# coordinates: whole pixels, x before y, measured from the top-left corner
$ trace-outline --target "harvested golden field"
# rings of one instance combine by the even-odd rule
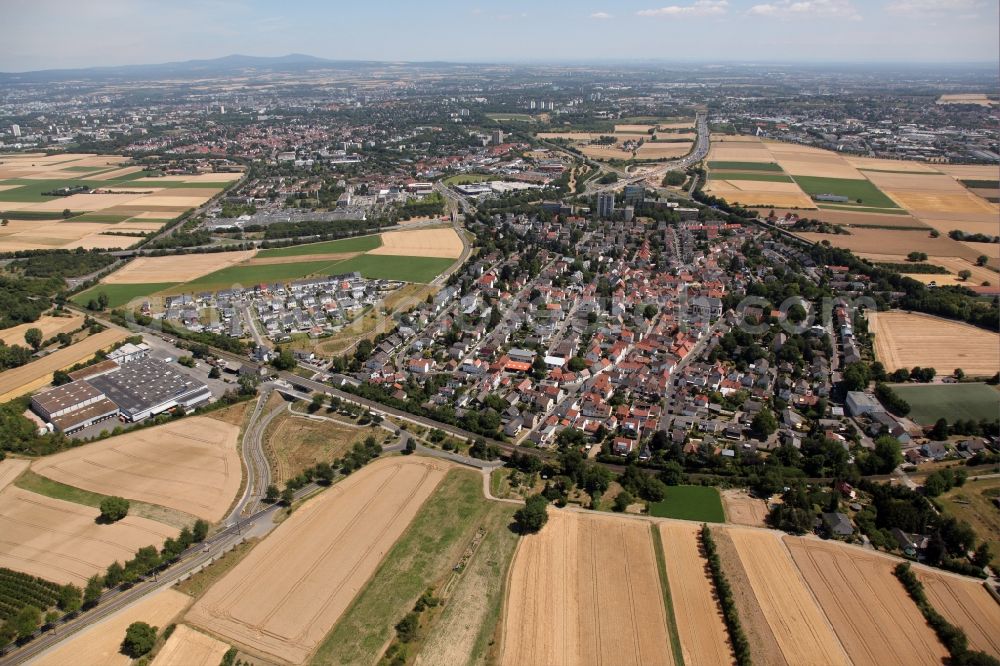
[[[942,164],[935,165],[935,169],[958,179],[973,180],[991,180],[996,181],[1000,180],[1000,166],[994,165],[963,165]]]
[[[0,373],[0,402],[6,402],[14,398],[36,390],[52,382],[52,373],[58,370],[64,370],[83,360],[88,359],[100,350],[106,350],[127,337],[123,331],[116,329],[106,329],[66,348],[58,350],[23,366]]]
[[[414,230],[385,232],[381,235],[382,245],[375,249],[368,251],[367,254],[374,255],[456,258],[460,257],[463,249],[462,241],[454,229],[449,227],[440,229],[418,229]]]
[[[723,568],[728,573],[736,565],[741,568],[784,660],[789,664],[850,664],[849,659],[829,622],[802,578],[778,534],[767,531],[739,528],[715,529],[716,534],[723,532],[730,538],[738,555],[738,562],[727,562],[723,558]]]
[[[964,93],[962,94],[942,94],[939,98],[936,103],[941,105],[958,104],[970,104],[982,106],[991,106],[999,103],[995,100],[989,99],[985,93]]]
[[[40,317],[37,321],[0,330],[0,339],[6,345],[18,345],[24,347],[28,346],[24,338],[24,334],[28,329],[37,328],[41,330],[44,341],[62,332],[69,332],[77,329],[82,325],[83,319],[82,315],[71,314],[67,317],[47,315]]]
[[[888,194],[889,190],[904,192],[956,193],[960,194],[965,193],[966,189],[953,178],[947,175],[932,173],[892,173],[876,171],[870,171],[866,175],[871,182]]]
[[[735,662],[720,606],[716,600],[714,586],[700,550],[700,528],[697,524],[672,521],[658,523],[658,527],[663,545],[666,566],[672,602],[685,663],[722,665]]]
[[[893,573],[897,560],[833,542],[786,536],[784,540],[799,570],[832,624],[841,643],[854,664],[909,666],[913,664],[942,664],[948,653]]]
[[[2,491],[9,485],[23,472],[29,467],[30,461],[25,459],[7,458],[0,462],[0,491]]]
[[[824,222],[845,226],[854,226],[859,225],[866,226],[909,227],[925,227],[928,234],[931,229],[915,218],[908,215],[901,215],[860,212],[845,210],[821,209],[805,212],[797,210],[775,208],[776,215],[782,216],[787,213],[794,213],[810,219],[817,219]]]
[[[815,209],[815,203],[794,183],[789,183],[758,181],[748,181],[712,179],[708,183],[704,190],[708,194],[724,198],[731,203],[737,203],[747,206],[770,206],[803,209]],[[809,213],[799,213],[808,216],[813,216]]]
[[[850,155],[844,155],[843,158],[848,164],[863,171],[898,171],[916,173],[929,173],[927,174],[939,173],[939,170],[934,166],[921,162],[902,160],[862,157]]]
[[[40,203],[33,204],[27,209],[37,212],[48,211],[58,213],[68,208],[72,211],[95,211],[118,205],[122,205],[143,198],[142,194],[84,194],[61,197],[56,197]],[[5,207],[1,203],[0,208]]]
[[[105,235],[100,234],[115,229],[114,225],[99,223],[69,222],[54,219],[50,220],[12,221],[0,230],[0,251],[12,251],[38,249],[74,249],[78,247],[91,248],[126,248],[139,242],[139,237]]]
[[[765,519],[768,513],[767,503],[763,500],[751,497],[745,490],[730,489],[720,491],[726,516],[727,522],[735,524],[756,527],[765,527]]]
[[[145,622],[162,630],[190,604],[190,597],[169,588],[163,588],[91,626],[43,653],[31,663],[36,666],[127,666],[134,661],[119,651],[128,625],[138,621]]]
[[[60,583],[73,583],[82,587],[91,575],[103,572],[111,562],[131,559],[140,547],[155,545],[158,549],[167,537],[177,537],[178,529],[144,518],[129,516],[113,524],[103,525],[95,522],[100,513],[98,509],[33,493],[10,485],[0,493],[0,565]]]
[[[624,150],[613,145],[609,146],[593,144],[579,146],[580,150],[587,156],[593,159],[600,160],[627,160],[632,159],[633,155],[631,151]]]
[[[983,210],[976,211],[958,212],[941,211],[937,212],[927,212],[917,215],[922,222],[946,235],[954,229],[968,233],[979,233],[994,236],[998,235],[998,227],[997,220],[1000,215],[1000,207],[995,213]],[[983,206],[998,206],[977,197],[973,193],[966,194]],[[964,199],[965,203],[968,204],[968,199]]]
[[[923,586],[931,605],[951,623],[962,628],[968,637],[970,648],[1000,658],[1000,605],[991,596],[982,582],[945,573],[933,572],[924,568],[913,569]]]
[[[614,130],[616,134],[626,133],[635,134],[648,134],[650,130],[654,130],[658,126],[647,124],[624,124],[622,125],[615,125]],[[684,125],[684,127],[688,127],[690,125]]]
[[[564,664],[589,664],[648,665],[673,663],[667,631],[666,617],[649,522],[609,516],[550,510],[549,521],[539,534],[522,537],[512,564],[504,613],[501,664],[513,666]]]
[[[65,451],[36,461],[32,470],[38,474],[62,483],[105,495],[115,495],[176,509],[214,522],[220,520],[236,496],[242,481],[242,468],[237,446],[240,427],[202,416],[196,416],[154,427],[138,430]]]
[[[915,366],[936,368],[940,374],[947,373],[956,368],[962,368],[969,376],[988,376],[1000,371],[1000,334],[966,324],[918,313],[891,311],[889,312],[868,312],[869,325],[875,336],[874,343],[876,356],[889,372],[902,368],[911,368]]]
[[[107,180],[136,173],[143,170],[143,167],[139,166],[127,166],[94,175],[88,175],[88,180]]]
[[[690,152],[693,146],[693,142],[645,142],[636,152],[636,158],[642,160],[650,160],[671,159],[684,156]]]
[[[223,656],[229,650],[229,645],[207,635],[192,629],[186,625],[180,624],[157,654],[150,666],[219,666]]]
[[[944,235],[934,238],[930,237],[929,232],[924,230],[890,229],[879,229],[852,227],[849,234],[826,234],[814,232],[792,232],[799,236],[816,244],[827,240],[831,246],[847,249],[860,254],[869,253],[873,254],[896,255],[901,260],[911,252],[916,251],[935,256],[964,256],[971,253],[968,249]],[[810,212],[806,217],[813,217]]]
[[[886,188],[885,193],[916,216],[924,218],[937,218],[939,213],[962,216],[968,214],[992,214],[995,233],[997,218],[997,205],[986,201],[966,190],[925,189],[921,190]],[[915,176],[919,178],[934,178],[931,176]]]
[[[251,258],[256,254],[255,250],[158,257],[137,257],[123,267],[103,279],[104,284],[131,284],[177,282],[186,282],[223,268],[231,266]]]
[[[303,663],[340,617],[447,471],[447,464],[428,458],[409,457],[379,459],[301,506],[270,535],[203,596],[190,611],[185,620],[220,637],[283,662]]]

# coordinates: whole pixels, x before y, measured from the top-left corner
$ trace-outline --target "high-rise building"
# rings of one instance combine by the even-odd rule
[[[21,135],[21,130],[19,125],[17,124],[12,124],[11,127],[12,133],[14,137],[20,137]]]
[[[613,192],[609,192],[605,193],[599,193],[597,205],[598,212],[598,216],[602,218],[609,218],[613,217],[615,208],[615,196]]]
[[[643,203],[645,191],[644,185],[627,185],[624,189],[624,205],[638,207]]]
[[[502,130],[498,129],[492,133],[492,143],[495,145],[501,145],[504,141],[504,134]]]

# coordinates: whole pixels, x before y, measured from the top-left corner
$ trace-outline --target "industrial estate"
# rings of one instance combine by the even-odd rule
[[[234,57],[188,63],[0,75],[0,665],[280,666],[306,664],[646,665],[999,664],[1000,639],[1000,164],[995,63],[962,71],[849,67],[836,71],[795,65],[450,65]]]

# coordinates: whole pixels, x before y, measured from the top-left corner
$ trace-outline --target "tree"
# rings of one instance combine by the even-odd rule
[[[157,635],[157,628],[150,625],[144,622],[134,622],[127,627],[125,637],[121,645],[121,652],[126,655],[134,659],[138,658],[148,653],[153,647],[155,643]]]
[[[967,281],[972,275],[971,271],[967,269],[959,270],[958,275],[959,279],[963,281]]]
[[[961,381],[965,376],[965,371],[960,368],[956,368],[953,373],[954,377],[958,380]]]
[[[41,625],[42,619],[42,615],[41,610],[34,606],[29,605],[20,609],[9,621],[20,639],[26,639],[32,636],[38,629]]]
[[[109,303],[109,296],[103,291],[98,294],[98,305],[100,310],[103,310],[107,308]]]
[[[221,372],[217,366],[213,366],[209,372],[208,377],[212,379],[217,379],[221,377]]]
[[[68,373],[62,370],[56,370],[53,374],[52,386],[60,386],[71,382],[72,380]]]
[[[195,521],[192,530],[192,538],[194,542],[202,542],[207,536],[209,528],[209,524],[204,519],[199,519]]]
[[[286,487],[281,494],[281,502],[286,506],[290,506],[294,500],[295,495],[295,491],[290,487]]]
[[[279,498],[280,492],[277,486],[273,484],[269,484],[266,489],[264,499],[264,501],[268,503],[272,503],[276,502]]]
[[[57,602],[60,609],[66,613],[73,613],[81,608],[83,591],[78,587],[72,584],[66,584],[60,588]]]
[[[404,450],[404,454],[408,455],[413,454],[416,450],[416,444],[415,440],[411,437],[407,437],[407,438]]]
[[[986,255],[981,255],[977,258],[976,262],[977,266],[985,266],[990,258]]]
[[[615,498],[613,504],[613,510],[617,512],[623,512],[633,503],[634,499],[632,495],[628,491],[622,490]]]
[[[754,417],[751,423],[751,430],[759,439],[764,440],[776,431],[778,427],[777,421],[773,413],[770,409],[762,408]]]
[[[926,253],[914,251],[907,254],[907,261],[914,262],[923,261],[927,259],[927,255]]]
[[[29,344],[34,351],[38,351],[41,346],[43,339],[43,335],[41,329],[33,327],[26,330],[24,336],[25,341]]]
[[[515,523],[520,533],[525,534],[538,532],[547,522],[547,508],[548,502],[545,497],[540,494],[535,494],[530,496],[526,499],[525,506],[517,510],[514,515]]]
[[[874,449],[864,460],[863,464],[859,458],[863,472],[870,474],[887,474],[897,467],[903,461],[899,443],[896,439],[887,435],[876,438]]]
[[[945,418],[939,418],[935,423],[930,433],[930,438],[936,441],[943,441],[947,439],[949,432],[948,423]]]
[[[643,317],[648,320],[653,319],[656,315],[658,311],[658,307],[654,304],[647,304],[643,310]]]
[[[71,210],[67,208],[62,211],[62,218],[67,219],[72,216],[72,214]]]
[[[130,506],[129,501],[121,497],[112,496],[101,500],[99,521],[107,523],[112,523],[122,519],[127,516]]]
[[[100,575],[96,574],[89,578],[83,593],[83,605],[88,608],[97,604],[103,591],[105,584],[103,579]]]
[[[973,557],[973,561],[977,566],[984,567],[989,565],[991,558],[991,551],[988,543],[983,542],[976,549]]]
[[[310,413],[314,413],[322,408],[325,402],[324,395],[320,393],[317,393],[313,395],[310,405],[307,408]]]
[[[395,625],[399,641],[403,643],[408,643],[412,641],[417,637],[417,633],[419,626],[419,614],[411,611]]]
[[[297,364],[290,348],[286,347],[281,347],[278,354],[272,361],[272,365],[278,370],[287,371],[295,368]]]

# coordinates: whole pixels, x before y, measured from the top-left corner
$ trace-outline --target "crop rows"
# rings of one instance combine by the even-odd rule
[[[6,569],[0,569],[0,620],[5,620],[16,614],[21,608],[31,605],[43,610],[55,605],[60,586],[54,583],[22,573]]]

